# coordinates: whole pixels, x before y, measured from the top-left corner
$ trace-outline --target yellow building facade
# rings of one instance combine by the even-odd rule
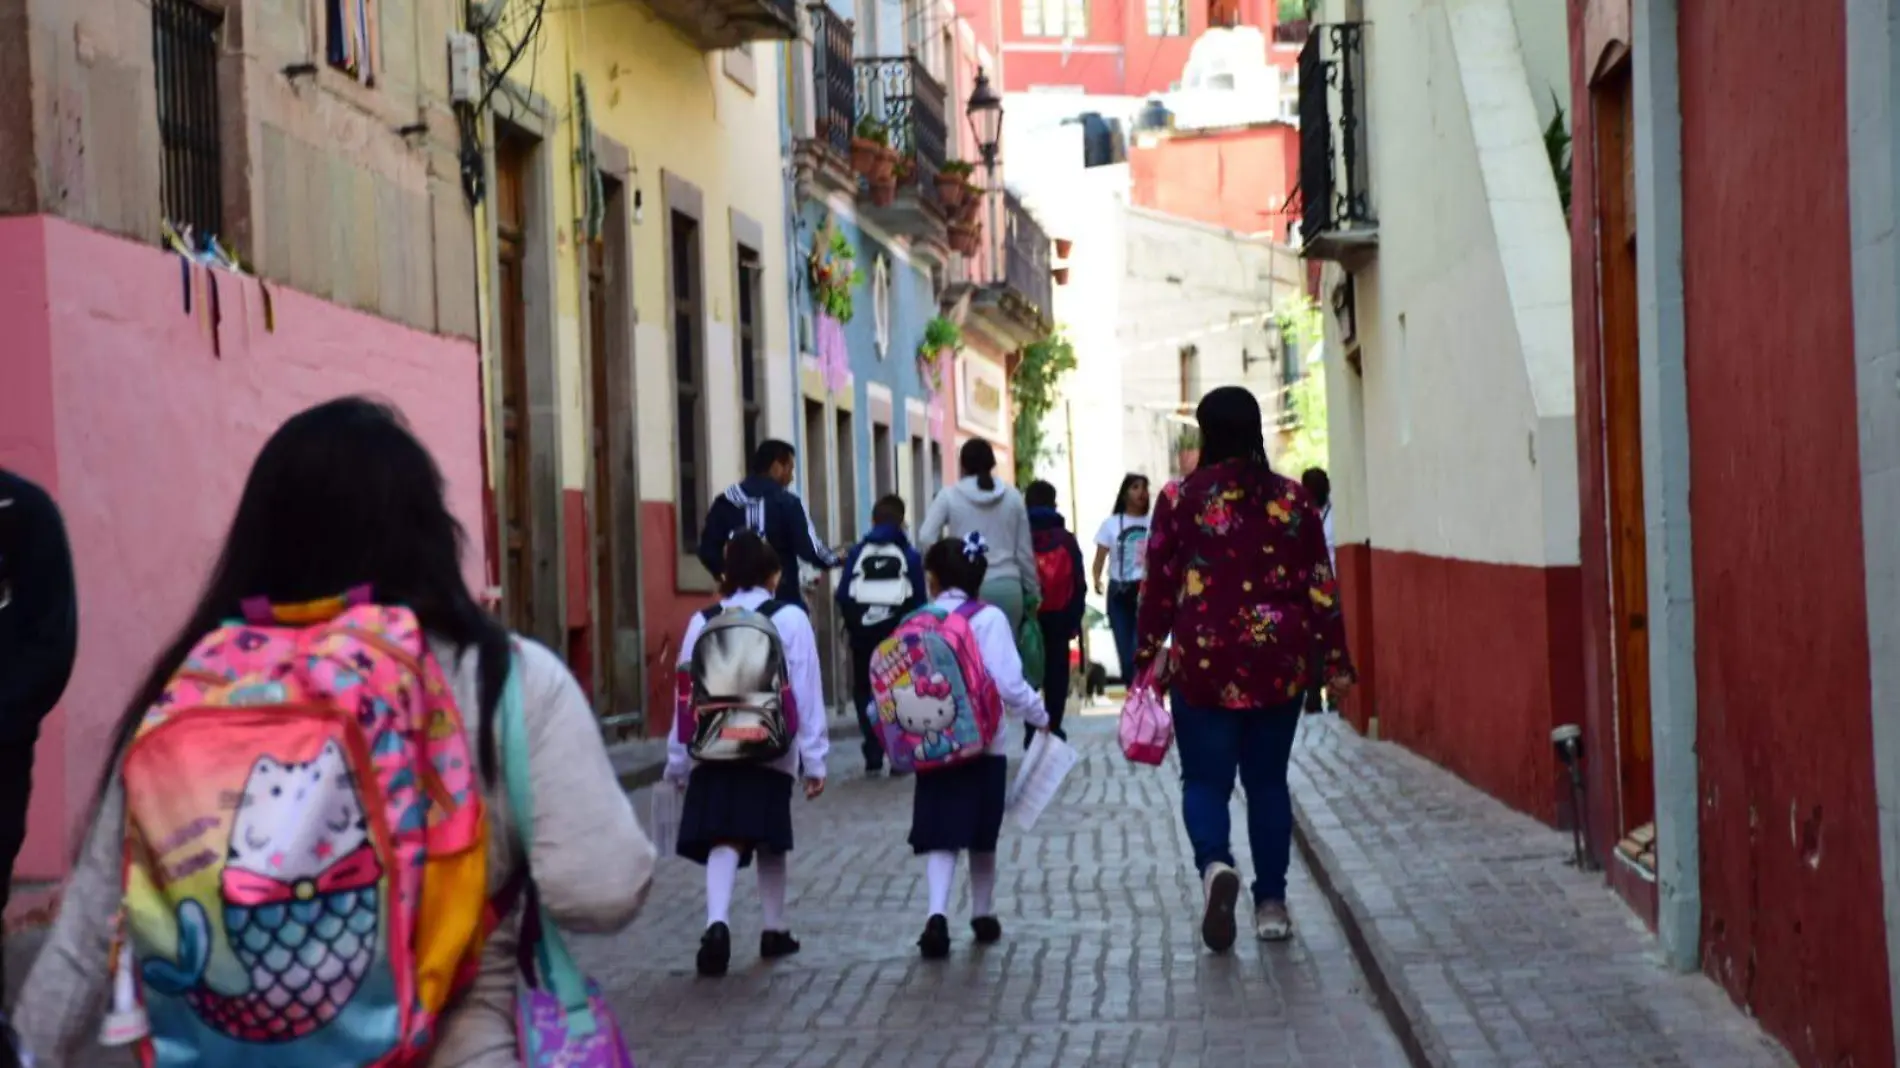
[[[791,317],[787,305],[786,185],[777,108],[784,70],[781,41],[797,33],[796,7],[771,1],[509,0],[473,25],[487,73],[475,135],[481,154],[463,156],[484,186],[477,223],[491,591],[511,625],[566,654],[610,729],[639,734],[669,706],[670,669],[686,619],[711,596],[712,581],[692,556],[704,510],[714,495],[741,476],[753,444],[768,437],[793,439]]]

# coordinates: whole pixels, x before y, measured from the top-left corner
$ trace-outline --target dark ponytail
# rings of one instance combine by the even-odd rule
[[[993,473],[996,466],[996,458],[991,444],[980,438],[972,438],[960,448],[959,464],[962,475],[975,477],[979,488],[986,491],[993,490],[996,485]]]

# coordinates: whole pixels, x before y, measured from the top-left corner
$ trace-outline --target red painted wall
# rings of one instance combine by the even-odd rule
[[[1061,52],[1062,38],[1025,37],[1022,19],[1023,0],[1002,0],[999,6],[1002,20],[1001,38],[1006,56],[1004,85],[1008,91],[1024,91],[1037,86],[1079,86],[1089,94],[1142,96],[1167,90],[1180,80],[1195,39],[1209,26],[1209,4],[1203,0],[1188,0],[1186,35],[1173,37],[1152,37],[1147,33],[1146,6],[1142,0],[1089,0],[1088,34],[1074,38],[1066,56]],[[1272,0],[1238,0],[1240,24],[1258,26],[1270,42],[1276,9]],[[987,13],[972,18],[980,33],[987,25]],[[989,5],[966,0],[962,8],[980,7],[987,11]]]
[[[1298,130],[1286,123],[1273,123],[1248,128],[1205,133],[1177,134],[1148,146],[1132,145],[1129,154],[1134,204],[1244,233],[1266,233],[1283,242],[1296,216],[1285,209],[1289,193],[1297,183]]]
[[[1683,5],[1679,36],[1683,141],[1685,307],[1697,613],[1698,749],[1701,767],[1704,967],[1807,1064],[1894,1064],[1872,761],[1863,558],[1843,533],[1861,525],[1850,282],[1843,8],[1838,5],[1764,5],[1733,0]],[[1762,70],[1802,70],[1763,94]]]
[[[1373,612],[1371,625],[1348,618],[1356,656],[1370,648],[1376,672],[1369,696],[1377,712],[1381,737],[1406,745],[1516,808],[1549,822],[1555,820],[1561,783],[1549,741],[1550,728],[1579,717],[1577,620],[1581,587],[1576,569],[1509,566],[1371,548],[1362,567],[1357,546],[1341,548],[1350,611],[1367,596],[1358,591],[1361,573],[1368,575]]]
[[[1600,57],[1583,54],[1585,12],[1594,0],[1569,0],[1572,85],[1572,286],[1580,508],[1580,703],[1584,736],[1590,848],[1625,898],[1653,917],[1654,892],[1647,883],[1615,879],[1620,868],[1612,855],[1621,833],[1616,765],[1617,741],[1608,543],[1598,267],[1595,209],[1596,189],[1595,124],[1589,86]]]
[[[669,502],[642,500],[640,510],[643,535],[641,542],[645,608],[646,705],[649,736],[661,736],[668,728],[673,705],[673,675],[679,652],[679,643],[691,615],[710,604],[713,594],[679,591],[676,584],[678,531],[675,505]]]

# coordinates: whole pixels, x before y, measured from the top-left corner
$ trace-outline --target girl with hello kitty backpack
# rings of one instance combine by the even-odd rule
[[[1027,683],[1009,619],[1001,609],[976,599],[988,571],[986,542],[978,533],[939,541],[925,554],[924,567],[931,601],[905,620],[874,656],[871,671],[880,735],[894,770],[916,771],[909,845],[927,862],[928,918],[918,944],[924,959],[947,958],[951,943],[947,912],[959,855],[969,853],[973,936],[980,946],[997,942],[1003,932],[994,910],[996,854],[1007,790],[1007,761],[1001,720],[1004,712],[1044,730],[1050,721],[1039,693]]]
[[[707,919],[695,965],[700,976],[717,977],[727,973],[731,955],[730,902],[738,870],[756,860],[763,917],[760,957],[770,961],[799,952],[800,946],[785,920],[789,853],[794,846],[790,803],[795,780],[801,778],[808,801],[823,793],[829,745],[816,636],[804,608],[775,598],[782,564],[775,550],[756,533],[742,529],[727,542],[719,603],[693,616],[682,639],[676,686],[675,730],[669,734],[666,780],[684,791],[676,853],[705,867]]]
[[[629,1065],[617,1026],[566,956],[557,929],[607,933],[629,924],[643,901],[656,858],[609,763],[589,701],[553,652],[512,635],[478,606],[460,565],[464,538],[434,460],[389,406],[347,397],[296,414],[273,434],[254,463],[221,552],[192,615],[146,673],[110,740],[94,817],[62,896],[59,916],[11,1017],[20,1039],[44,1067],[71,1064],[102,1026],[96,1009],[111,996],[102,1041],[137,1046],[147,1068],[423,1068],[564,1064],[619,1068]]]

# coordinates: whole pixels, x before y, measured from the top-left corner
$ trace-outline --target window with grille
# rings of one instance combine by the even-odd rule
[[[364,84],[373,84],[379,63],[378,0],[322,0],[325,22],[326,58],[331,66],[347,73]]]
[[[675,210],[670,219],[671,254],[669,268],[675,372],[676,436],[678,444],[676,482],[680,543],[686,553],[698,544],[703,510],[709,495],[704,440],[705,423],[704,364],[701,337],[700,225],[696,218]]]
[[[1089,33],[1087,0],[1023,0],[1023,33],[1030,37],[1071,38],[1085,38]]]
[[[1185,36],[1187,31],[1185,0],[1146,0],[1146,18],[1148,35],[1154,37]]]
[[[755,448],[765,439],[766,415],[763,400],[767,387],[760,334],[762,260],[758,252],[742,245],[737,247],[736,264],[738,307],[737,325],[741,388],[743,455],[749,465]]]
[[[221,146],[218,72],[222,16],[190,0],[151,0],[158,122],[161,151],[161,198],[165,219],[181,231],[188,226],[199,239],[217,235],[222,230]]]

